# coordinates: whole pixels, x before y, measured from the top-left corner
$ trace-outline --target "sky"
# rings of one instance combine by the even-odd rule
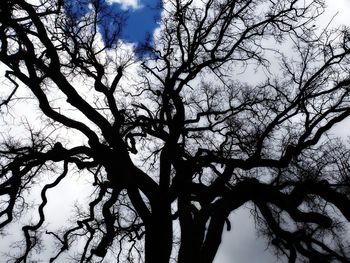
[[[148,35],[152,38],[153,31],[158,27],[161,19],[162,0],[100,0],[106,7],[106,12],[110,14],[122,14],[126,19],[125,23],[122,28],[121,39],[127,42],[137,44],[143,43]],[[327,8],[325,16],[330,18],[336,15],[332,23],[334,25],[348,23],[348,15],[350,8],[350,0],[326,0]],[[86,14],[89,10],[87,3],[95,0],[67,0],[71,5],[76,13],[80,16]],[[113,27],[113,23],[110,19],[111,16],[106,16],[106,18],[102,18],[102,22],[100,30],[102,30],[102,25],[108,25],[111,30]],[[319,22],[325,25],[329,22],[327,19],[323,19]]]
[[[220,247],[214,263],[263,263],[286,262],[283,258],[277,260],[270,250],[267,250],[266,241],[262,238],[258,238],[254,226],[254,222],[249,212],[249,204],[231,213],[230,218],[233,229],[229,232],[224,232],[222,239],[222,243]],[[157,27],[161,17],[161,8],[162,4],[161,0],[105,0],[109,10],[113,12],[122,12],[126,13],[128,18],[122,32],[121,37],[124,41],[135,44],[136,46],[144,41],[147,35],[152,36],[152,34]],[[336,26],[340,24],[349,24],[348,16],[350,13],[350,0],[326,0],[327,7],[326,12],[322,19],[318,22],[321,27],[326,26],[334,15],[331,26]],[[341,127],[337,132],[342,131]],[[76,0],[69,0],[74,2]]]
[[[266,242],[261,238],[257,238],[253,220],[249,213],[249,206],[245,206],[233,212],[230,216],[232,227],[232,231],[224,233],[222,243],[214,263],[263,263],[286,262],[285,260],[276,261],[276,257],[266,250]],[[143,42],[149,34],[150,38],[157,27],[161,17],[161,12],[162,0],[101,0],[105,3],[107,11],[113,13],[121,13],[128,18],[123,28],[121,35],[122,40],[137,45]],[[339,12],[333,21],[333,25],[350,23],[348,17],[350,13],[350,0],[327,0],[328,7],[326,15],[329,19]],[[86,5],[76,6],[77,0],[70,0],[78,16],[86,14],[89,10]],[[62,186],[62,190],[71,200],[76,198],[72,195],[77,192],[75,187],[73,190],[69,183],[67,187]],[[64,214],[63,210],[66,206],[62,205],[62,202],[54,202],[51,209],[61,210],[61,215]],[[103,23],[109,24],[112,30],[113,23],[107,20],[103,20]],[[82,0],[83,4],[86,3],[87,0]],[[0,241],[0,251],[1,249],[1,239]],[[325,19],[322,23],[329,20]]]
[[[121,38],[126,42],[133,43],[137,45],[143,43],[149,37],[151,37],[160,20],[161,16],[162,0],[99,0],[104,6],[104,12],[100,19],[101,19],[100,30],[102,31],[104,39],[108,39],[108,34],[104,34],[104,29],[106,28],[112,31],[114,26],[116,26],[112,20],[112,14],[118,14],[126,18],[126,20],[122,27]],[[85,15],[89,10],[87,3],[92,1],[90,0],[68,0],[68,5],[73,13],[74,13],[79,17]]]
[[[233,229],[229,232],[225,231],[222,238],[222,242],[220,246],[216,257],[214,263],[286,263],[288,259],[284,258],[276,259],[276,258],[271,251],[266,249],[267,242],[262,238],[257,236],[253,219],[249,211],[249,205],[246,205],[231,213],[230,220]],[[340,25],[346,25],[350,26],[350,22],[349,18],[350,12],[350,0],[326,0],[327,8],[325,13],[321,20],[318,22],[320,27],[327,25],[334,15],[331,25],[331,27],[336,27]],[[345,120],[333,129],[334,135],[344,137],[349,136],[349,130],[350,120]]]

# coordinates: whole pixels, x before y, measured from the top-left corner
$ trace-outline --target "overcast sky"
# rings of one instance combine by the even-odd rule
[[[242,208],[231,214],[231,220],[232,228],[231,232],[223,234],[223,242],[219,250],[215,263],[270,263],[277,262],[275,256],[271,255],[269,251],[266,251],[266,242],[262,239],[257,239],[254,227],[254,223],[247,208]],[[147,34],[152,35],[160,20],[160,12],[161,0],[106,0],[111,10],[118,12],[127,12],[128,21],[123,29],[122,37],[125,41],[136,44],[142,42]],[[348,16],[350,15],[350,0],[327,0],[328,7],[327,16],[329,19],[339,11],[333,22],[334,25],[347,23],[350,24]],[[67,194],[77,192],[75,186],[73,190],[71,184],[65,188],[61,188],[61,191],[68,191]],[[66,210],[58,201],[61,200],[54,199],[56,204],[52,207],[61,207]],[[321,22],[326,24],[327,18]],[[62,216],[63,210],[59,209]],[[4,247],[4,243],[1,244],[0,247]],[[278,262],[287,262],[282,260]]]
[[[268,250],[266,250],[266,243],[264,239],[257,237],[253,220],[247,208],[242,207],[237,211],[231,213],[231,217],[232,230],[229,232],[225,232],[223,236],[223,241],[219,249],[216,259],[213,263],[275,263],[279,262],[283,263],[287,262],[287,258],[280,258],[278,261],[275,256]],[[350,21],[349,17],[350,13],[350,0],[326,0],[327,8],[325,15],[320,22],[325,26],[328,24],[330,19],[335,15],[331,25],[335,27],[341,24],[350,25]],[[334,132],[338,135],[345,136],[349,136],[348,129],[344,129],[345,124],[349,128],[349,120],[341,123]]]
[[[251,217],[248,209],[243,207],[231,214],[232,231],[224,233],[223,237],[223,241],[216,258],[215,263],[263,263],[286,262],[286,259],[281,259],[277,261],[275,256],[268,250],[266,250],[266,243],[264,239],[258,238],[255,231],[253,219]],[[161,0],[107,0],[110,6],[110,8],[118,12],[123,11],[127,12],[128,19],[122,33],[122,37],[125,41],[135,43],[142,42],[147,34],[153,35],[152,33],[159,23]],[[334,15],[336,15],[332,22],[332,26],[349,23],[350,7],[350,0],[326,0],[328,7],[325,15],[320,22],[322,26],[326,26]]]
[[[287,260],[282,258],[278,261],[274,255],[268,250],[266,250],[266,242],[261,238],[257,238],[253,220],[247,208],[243,207],[231,214],[232,231],[224,233],[222,243],[214,263],[262,263],[287,262]],[[156,21],[148,19],[150,11],[147,7],[147,2],[155,5],[157,0],[146,1],[128,0],[115,0],[114,3],[122,3],[123,8],[129,8],[130,12],[130,24],[126,26],[127,32],[123,34],[128,36],[125,40],[136,40],[140,39],[144,36],[145,32],[156,27]],[[350,25],[349,19],[350,11],[350,0],[326,0],[328,7],[325,16],[320,22],[325,26],[334,15],[336,15],[333,20],[331,25],[336,26],[340,24],[346,24]],[[139,15],[145,12],[145,17]]]

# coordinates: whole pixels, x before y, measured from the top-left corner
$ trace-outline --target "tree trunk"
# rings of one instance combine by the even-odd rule
[[[172,238],[173,240],[172,231],[172,223],[170,205],[167,207],[161,207],[157,208],[153,211],[152,216],[150,221],[146,227],[145,246],[145,263],[155,263],[153,262],[162,263],[169,263],[171,254],[172,246]]]

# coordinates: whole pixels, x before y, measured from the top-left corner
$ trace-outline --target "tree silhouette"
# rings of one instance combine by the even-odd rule
[[[154,37],[138,48],[138,57],[118,38],[124,22],[123,14],[109,13],[104,1],[90,0],[88,13],[78,15],[75,5],[63,0],[0,0],[0,58],[6,69],[7,85],[2,85],[1,114],[13,114],[12,105],[29,102],[17,94],[21,88],[30,91],[41,114],[42,128],[38,130],[28,124],[29,136],[24,140],[16,140],[14,134],[3,134],[0,151],[1,161],[0,192],[0,228],[4,229],[12,222],[26,217],[28,192],[39,183],[43,175],[49,174],[49,182],[41,187],[40,203],[31,222],[22,226],[24,242],[13,260],[17,262],[31,262],[40,251],[42,240],[47,235],[56,241],[57,247],[49,262],[58,261],[69,249],[76,252],[75,259],[80,262],[96,262],[113,256],[117,262],[212,262],[219,247],[224,228],[230,229],[229,213],[250,202],[257,229],[267,238],[269,246],[290,262],[350,262],[350,252],[346,229],[350,216],[349,150],[342,141],[329,135],[331,129],[350,115],[350,43],[348,27],[319,30],[315,20],[324,12],[323,0],[300,1],[296,0],[170,0],[164,2],[162,20]],[[79,208],[71,225],[59,232],[45,231],[47,194],[71,173],[87,175],[94,190],[89,201]],[[109,22],[101,29],[100,22],[107,17]],[[75,136],[64,135],[75,130]]]

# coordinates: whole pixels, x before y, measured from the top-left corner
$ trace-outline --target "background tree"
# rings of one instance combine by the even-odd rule
[[[164,3],[162,21],[154,39],[140,48],[138,58],[118,38],[124,19],[122,14],[109,13],[103,1],[89,0],[89,12],[81,16],[72,5],[62,0],[42,0],[37,3],[21,0],[1,0],[0,5],[0,60],[7,66],[5,75],[9,84],[2,86],[2,115],[10,114],[13,103],[27,102],[15,95],[23,83],[38,103],[45,127],[41,129],[29,128],[30,136],[25,140],[15,140],[15,134],[4,135],[1,145],[0,210],[0,227],[4,228],[15,219],[26,216],[26,196],[45,173],[53,177],[41,189],[41,200],[34,219],[23,227],[24,241],[14,261],[25,262],[35,257],[45,234],[57,240],[57,250],[49,262],[60,258],[70,249],[78,249],[77,261],[88,262],[108,257],[108,251],[114,250],[117,262],[143,261],[148,262],[212,262],[218,249],[225,226],[230,229],[229,214],[250,201],[257,228],[269,239],[269,245],[291,262],[350,262],[350,255],[346,227],[350,219],[349,151],[341,141],[326,136],[330,129],[350,115],[349,32],[345,27],[334,30],[319,30],[314,24],[325,8],[323,1],[271,0],[217,0],[193,1],[171,0]],[[45,232],[45,207],[48,202],[47,192],[55,187],[71,173],[78,171],[91,180],[92,194],[85,207],[79,207],[74,223],[62,232]],[[64,135],[71,131],[80,132],[82,139]],[[101,28],[100,21],[110,21]]]

